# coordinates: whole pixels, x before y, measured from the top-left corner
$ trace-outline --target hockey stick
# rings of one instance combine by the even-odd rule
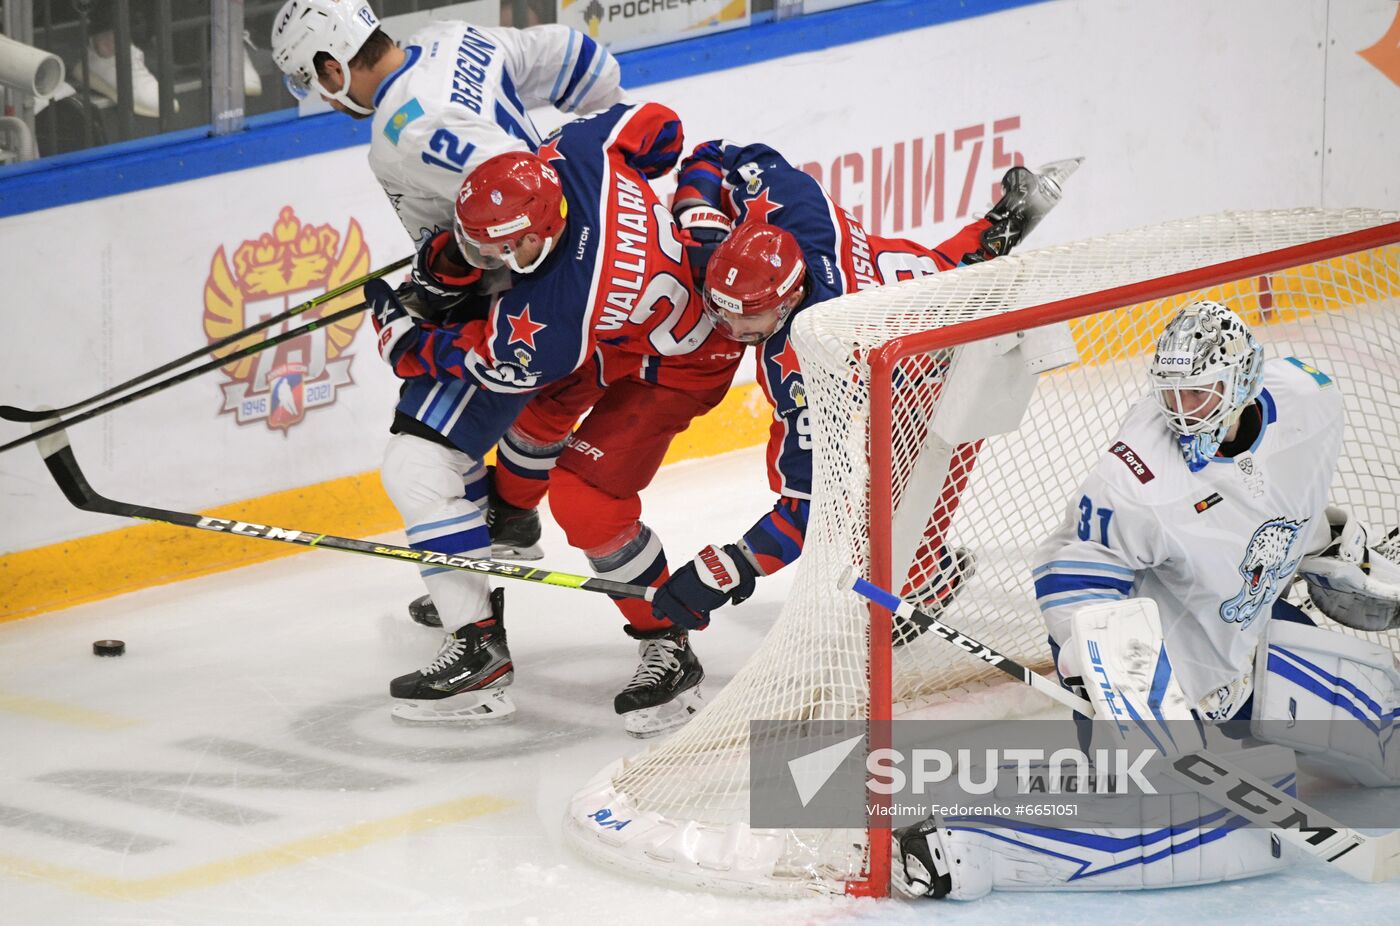
[[[244,348],[200,366],[192,368],[117,398],[65,420],[57,420],[33,431],[28,435],[0,445],[0,453],[44,438],[62,431],[71,425],[82,422],[194,378],[230,362],[262,351],[363,311],[366,303],[361,302]],[[54,412],[47,412],[47,419],[53,419]]]
[[[1377,884],[1400,875],[1400,829],[1380,836],[1368,836],[1335,821],[1315,809],[1257,777],[1241,771],[1208,750],[1166,756],[1170,776],[1233,813],[1271,831],[1311,855],[1360,880]],[[935,635],[1085,717],[1095,717],[1093,704],[981,642],[959,631],[862,578],[847,578],[841,584],[864,598],[908,620],[914,621]]]
[[[235,343],[250,335],[307,312],[343,295],[368,282],[407,266],[412,261],[411,257],[402,259],[319,295],[280,314],[276,315],[229,335],[178,358],[78,402],[52,410],[30,410],[0,404],[0,419],[26,423],[33,423],[63,415],[119,393],[179,367],[204,355]],[[220,362],[227,362],[229,358],[222,358]],[[273,342],[264,342],[264,347]]]
[[[60,429],[47,428],[48,435],[38,442],[47,468],[71,504],[83,510],[240,536],[301,545],[308,548],[329,549],[426,566],[442,567],[547,585],[584,590],[622,598],[652,600],[655,588],[471,557],[455,556],[407,547],[228,519],[208,517],[112,500],[95,493],[79,467],[66,434]]]

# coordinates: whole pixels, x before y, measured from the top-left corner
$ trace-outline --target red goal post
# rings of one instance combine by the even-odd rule
[[[879,896],[889,891],[889,832],[868,821],[863,831],[750,828],[749,721],[855,721],[867,723],[866,750],[880,747],[890,719],[954,707],[978,718],[1043,706],[1021,692],[991,685],[994,674],[932,634],[892,643],[891,617],[838,586],[850,568],[907,597],[924,599],[956,580],[947,621],[1028,665],[1051,669],[1029,570],[1030,554],[1065,514],[1067,502],[1132,402],[1145,392],[1145,364],[1157,331],[1176,308],[1198,298],[1215,298],[1241,311],[1272,356],[1296,355],[1334,374],[1348,401],[1348,425],[1334,496],[1378,527],[1400,526],[1400,216],[1378,210],[1306,210],[1209,215],[1034,251],[836,299],[798,312],[791,332],[801,363],[815,457],[807,540],[783,611],[749,661],[697,717],[666,740],[604,769],[574,797],[565,819],[565,836],[585,857],[633,875],[693,887],[784,896],[836,893]]]

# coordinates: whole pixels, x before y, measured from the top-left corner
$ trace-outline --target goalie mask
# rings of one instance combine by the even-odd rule
[[[517,151],[495,156],[482,163],[468,176],[458,195],[455,208],[454,233],[461,252],[474,267],[492,269],[507,265],[517,273],[528,274],[537,268],[553,250],[566,226],[567,206],[558,173],[546,162],[529,152]],[[538,242],[525,242],[525,237],[537,235]],[[537,244],[538,254],[530,253]],[[522,254],[528,263],[520,263]]]
[[[703,299],[705,311],[724,335],[742,343],[760,343],[776,332],[806,296],[805,278],[806,268],[801,248],[794,237],[780,228],[762,222],[745,222],[714,250],[706,271]]]
[[[359,115],[371,115],[374,110],[357,104],[349,97],[350,61],[381,24],[365,0],[287,0],[275,18],[271,38],[272,58],[283,73],[286,87],[298,101],[318,92]],[[324,53],[340,64],[344,77],[343,86],[334,93],[321,84],[315,61],[318,53]]]
[[[1192,472],[1200,470],[1215,453],[1244,409],[1259,395],[1262,387],[1263,350],[1243,320],[1225,305],[1212,301],[1198,301],[1182,309],[1167,325],[1158,339],[1150,371],[1154,396],[1169,428],[1178,435],[1179,446]]]

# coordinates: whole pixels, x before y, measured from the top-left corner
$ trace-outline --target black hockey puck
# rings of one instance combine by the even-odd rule
[[[98,656],[109,657],[122,656],[125,651],[125,643],[120,640],[105,639],[96,641],[92,645],[94,654]]]

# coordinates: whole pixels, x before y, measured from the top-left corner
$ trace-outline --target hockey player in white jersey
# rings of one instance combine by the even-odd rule
[[[364,0],[288,0],[275,19],[271,42],[274,57],[294,95],[319,94],[336,109],[355,118],[372,119],[370,165],[415,244],[452,227],[454,201],[465,177],[479,164],[506,151],[537,149],[542,137],[527,109],[549,105],[568,115],[606,109],[622,99],[617,59],[586,35],[559,24],[520,29],[479,27],[465,22],[432,22],[396,46]]]
[[[1344,437],[1342,386],[1297,357],[1264,359],[1261,346],[1241,318],[1219,302],[1189,304],[1168,323],[1157,344],[1150,370],[1151,393],[1132,407],[1103,456],[1071,499],[1064,522],[1036,551],[1032,576],[1060,677],[1082,694],[1084,673],[1071,640],[1075,610],[1091,603],[1148,597],[1159,611],[1167,661],[1159,664],[1162,687],[1177,683],[1200,722],[1231,725],[1232,736],[1285,746],[1363,785],[1400,785],[1400,753],[1385,748],[1400,706],[1400,670],[1390,649],[1313,623],[1304,611],[1282,597],[1301,574],[1322,612],[1338,622],[1369,632],[1399,625],[1400,569],[1374,547],[1358,513],[1329,506],[1329,492]],[[1127,848],[1120,840],[1089,840],[1082,831],[997,832],[1004,840],[928,821],[897,835],[898,870],[915,893],[968,898],[993,889],[1078,889],[1164,886],[1250,876],[1276,869],[1266,832],[1246,828],[1161,852],[1184,834]],[[1081,860],[1109,847],[1119,855],[1094,878],[1049,859],[1060,852]]]
[[[339,112],[371,122],[370,166],[419,252],[413,271],[411,308],[428,315],[457,307],[464,287],[490,292],[510,285],[507,270],[487,271],[487,280],[460,256],[452,235],[455,201],[464,179],[478,164],[507,151],[535,151],[542,138],[527,109],[547,105],[569,114],[608,108],[621,99],[618,62],[586,35],[554,24],[522,30],[482,28],[463,22],[432,22],[396,45],[365,0],[287,0],[274,21],[271,42],[274,57],[294,95],[318,94]],[[432,664],[392,681],[395,718],[415,722],[492,722],[508,719],[515,709],[506,691],[514,672],[505,638],[500,590],[492,594],[486,578],[454,570],[423,568],[422,575],[447,638]],[[456,396],[442,395],[418,408],[416,417],[399,407],[380,474],[387,492],[404,519],[411,546],[449,554],[486,558],[503,538],[487,527],[488,476],[480,458],[488,447],[459,447],[441,435],[440,420],[452,412]],[[524,399],[505,396],[479,396],[471,413],[512,421]],[[539,535],[538,519],[524,526]]]

